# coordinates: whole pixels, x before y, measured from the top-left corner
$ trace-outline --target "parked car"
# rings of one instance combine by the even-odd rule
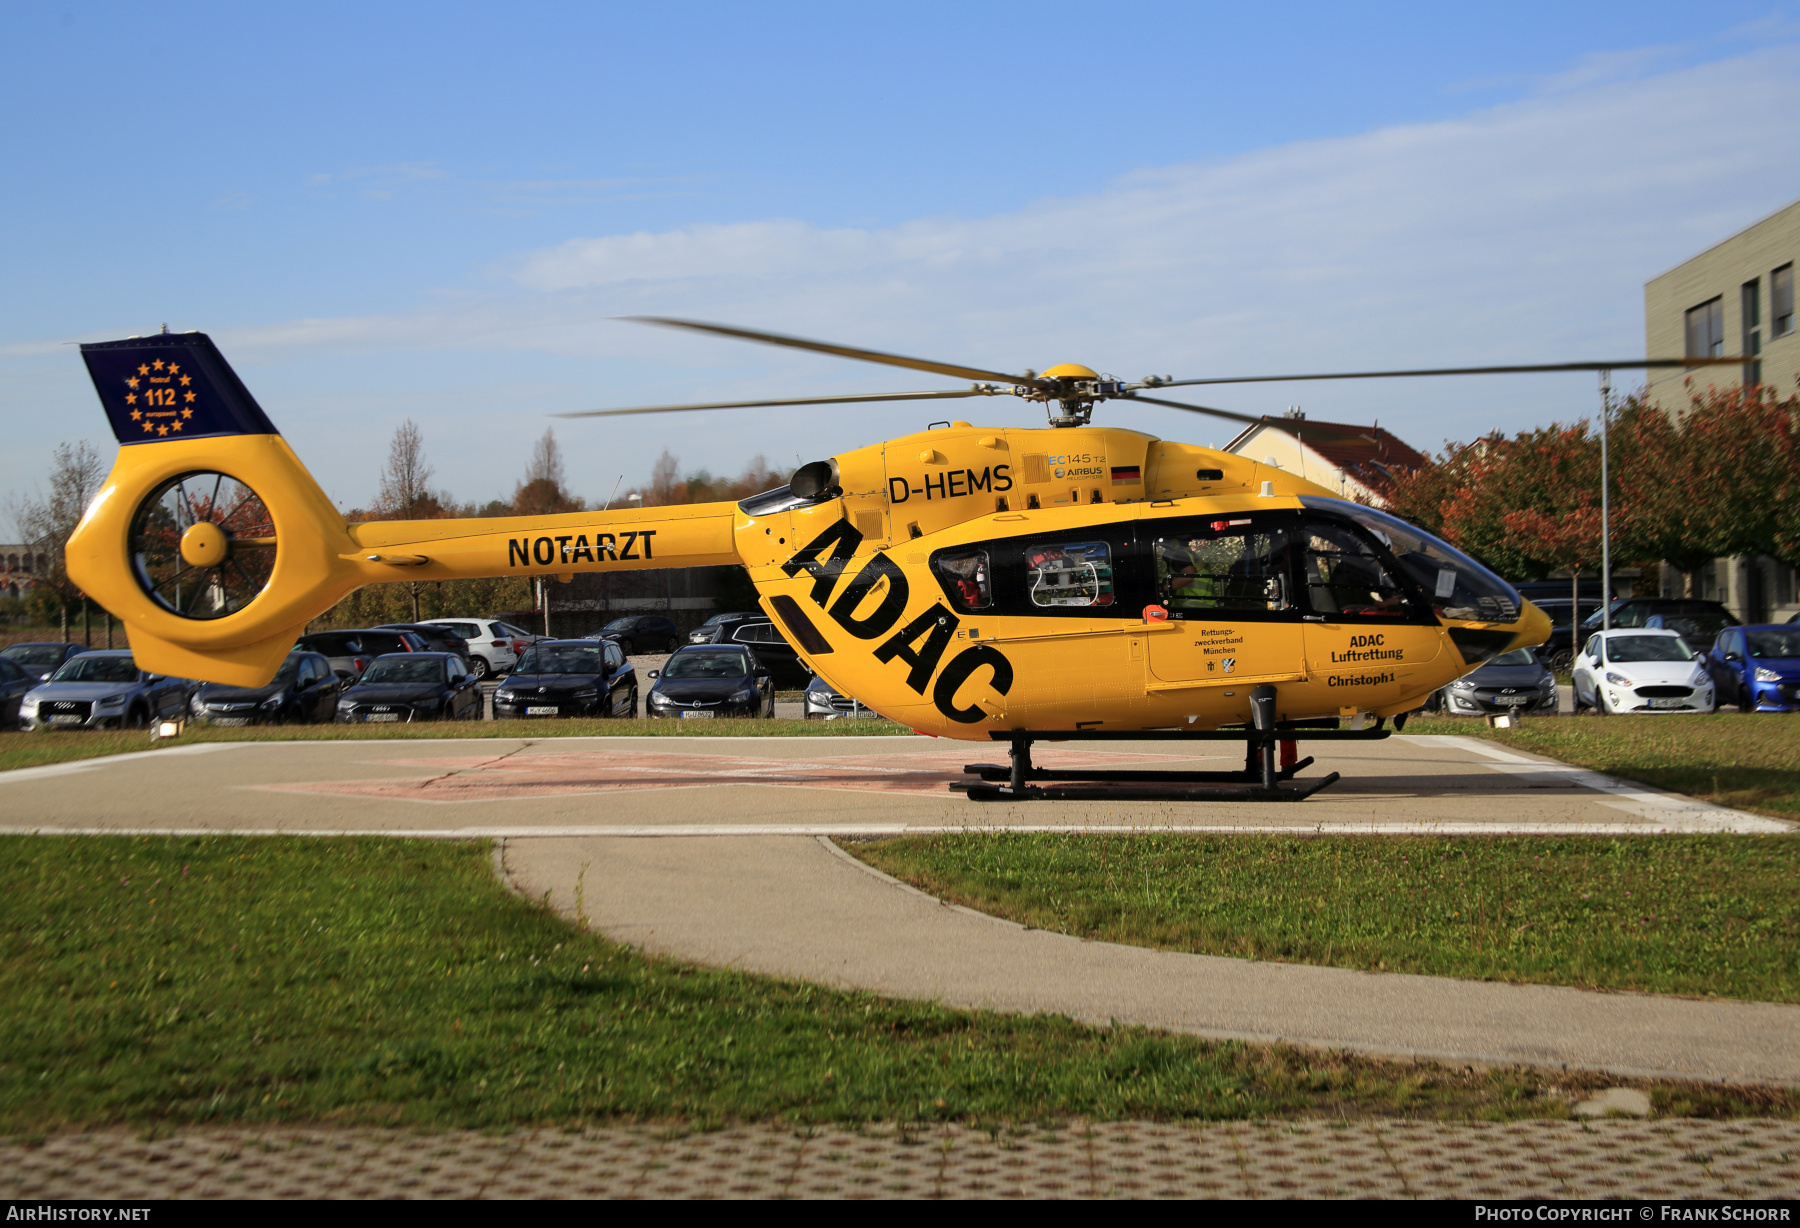
[[[375,723],[438,720],[481,720],[483,715],[483,697],[479,684],[456,654],[422,651],[377,656],[360,678],[340,695],[336,709],[338,723]]]
[[[1716,614],[1707,611],[1696,614],[1676,614],[1660,613],[1652,614],[1642,625],[1647,629],[1668,629],[1681,634],[1688,647],[1697,653],[1703,654],[1709,651],[1721,631],[1731,625]]]
[[[428,623],[411,623],[407,624],[381,624],[376,630],[404,631],[411,632],[425,641],[429,651],[451,652],[463,658],[465,666],[472,666],[470,645],[466,639],[454,630],[441,625]]]
[[[345,682],[332,668],[328,659],[317,652],[291,651],[270,683],[260,688],[244,688],[204,682],[189,700],[189,713],[193,720],[223,726],[295,723],[330,723],[334,718],[338,699]]]
[[[721,612],[714,615],[688,635],[688,643],[713,643],[713,629],[719,624],[728,620],[760,617],[759,612],[752,611]]]
[[[316,632],[300,637],[294,650],[320,653],[327,658],[333,670],[353,680],[359,677],[377,657],[387,654],[431,651],[426,642],[414,633],[373,629]]]
[[[524,633],[504,623],[487,619],[439,620],[432,625],[453,631],[468,644],[468,664],[478,680],[510,671],[527,644]]]
[[[742,644],[751,648],[761,662],[768,667],[778,687],[806,687],[812,673],[800,659],[797,652],[767,615],[757,614],[723,616],[711,624],[709,637],[704,640],[689,639],[693,643]]]
[[[653,652],[675,652],[682,642],[680,631],[674,622],[663,616],[650,615],[625,617],[614,620],[587,639],[611,639],[619,642],[628,656]]]
[[[1694,620],[1697,626],[1711,626],[1703,642],[1693,646],[1696,651],[1705,651],[1722,627],[1739,625],[1739,620],[1718,602],[1684,598],[1624,598],[1615,600],[1611,608],[1610,627],[1616,629],[1644,628],[1652,616],[1662,615],[1666,618],[1672,615]],[[1597,610],[1584,620],[1581,626],[1583,647],[1588,636],[1601,629],[1601,612]]]
[[[636,717],[638,702],[638,682],[635,670],[626,660],[622,647],[614,641],[574,640],[543,640],[531,646],[520,656],[512,674],[494,693],[495,719],[521,717],[591,716]]]
[[[0,658],[8,659],[41,681],[46,679],[69,658],[91,650],[84,646],[60,642],[32,642],[12,645],[0,651]]]
[[[1518,648],[1499,655],[1438,692],[1441,709],[1448,715],[1485,715],[1501,713],[1554,713],[1558,710],[1559,694],[1554,674],[1532,648]]]
[[[1765,624],[1727,628],[1720,632],[1706,656],[1706,664],[1712,676],[1720,704],[1735,703],[1741,711],[1800,711],[1800,629],[1790,624]]]
[[[1681,636],[1673,630],[1637,628],[1594,633],[1578,656],[1572,673],[1576,710],[1590,706],[1612,713],[1663,711],[1711,712],[1717,708],[1715,687],[1704,659],[1689,648]]]
[[[17,728],[19,724],[19,712],[24,696],[41,683],[41,679],[26,670],[10,659],[0,655],[0,728]]]
[[[1576,635],[1576,626],[1598,611],[1602,602],[1597,598],[1590,600],[1583,598],[1575,608],[1573,619],[1571,615],[1571,600],[1565,596],[1561,598],[1529,598],[1551,619],[1552,628],[1549,638],[1536,649],[1539,656],[1553,671],[1564,672],[1572,667],[1576,639],[1584,637]]]
[[[774,685],[770,675],[751,650],[742,646],[688,645],[673,653],[660,671],[650,671],[653,685],[646,700],[646,716],[653,717],[705,718],[727,716],[774,717]]]
[[[89,650],[68,659],[46,681],[27,693],[20,704],[19,722],[22,729],[71,728],[145,728],[154,720],[182,715],[197,684],[187,679],[154,674],[140,669],[129,650]]]
[[[851,697],[836,691],[821,677],[814,675],[806,688],[803,698],[803,720],[823,720],[865,718],[881,719],[880,714]]]

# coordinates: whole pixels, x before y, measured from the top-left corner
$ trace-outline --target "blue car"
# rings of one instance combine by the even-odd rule
[[[1705,659],[1709,673],[1713,676],[1720,706],[1735,702],[1741,711],[1800,711],[1800,626],[1778,624],[1727,627],[1719,633]]]

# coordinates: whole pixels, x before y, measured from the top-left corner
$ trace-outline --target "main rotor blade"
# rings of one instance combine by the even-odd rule
[[[1205,414],[1254,425],[1260,425],[1270,421],[1266,416],[1255,416],[1209,407],[1200,406],[1146,396],[1133,391],[1117,399],[1138,401]]]
[[[577,418],[724,409],[948,399],[1005,395],[1005,390],[972,388],[964,390],[794,398],[740,402],[706,403],[639,407],[563,413],[550,415],[559,418]]]
[[[959,365],[901,356],[801,338],[685,319],[649,316],[627,316],[622,319],[668,327],[687,329],[772,345],[801,349],[843,357],[977,381],[996,381],[1039,388],[1040,382],[1033,378]]]
[[[1154,385],[1160,387],[1268,382],[1285,382],[1516,373],[1579,372],[1590,371],[1738,365],[1750,360],[1737,357],[1730,358],[1633,359],[1628,360],[1447,368],[1209,378],[1167,381]]]

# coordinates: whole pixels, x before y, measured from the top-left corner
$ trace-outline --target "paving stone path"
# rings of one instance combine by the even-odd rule
[[[1800,1198],[1800,1122],[1668,1120],[1483,1124],[1396,1121],[1179,1124],[1123,1122],[985,1131],[956,1126],[797,1129],[754,1125],[693,1134],[635,1127],[498,1134],[361,1129],[194,1130],[152,1140],[119,1133],[55,1136],[41,1143],[0,1142],[0,1199],[318,1198],[1053,1198]]]

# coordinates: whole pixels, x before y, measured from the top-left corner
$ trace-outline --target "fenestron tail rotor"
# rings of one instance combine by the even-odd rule
[[[728,409],[915,401],[1009,395],[1046,404],[1052,427],[1082,426],[1090,421],[1094,405],[1107,400],[1132,400],[1254,425],[1272,420],[1266,417],[1145,395],[1144,390],[1187,386],[1534,373],[1562,373],[1739,365],[1743,357],[1659,358],[1531,364],[1514,364],[1182,379],[1150,376],[1138,381],[1123,381],[1076,364],[1065,364],[1019,375],[732,326],[669,317],[633,316],[625,319],[976,381],[967,389],[749,400],[620,408],[558,414],[563,419]]]
[[[139,506],[131,525],[129,547],[132,564],[144,592],[165,609],[184,618],[210,620],[243,610],[265,589],[273,572],[277,554],[276,530],[268,509],[257,492],[234,477],[218,472],[198,470],[172,478],[155,489]]]

